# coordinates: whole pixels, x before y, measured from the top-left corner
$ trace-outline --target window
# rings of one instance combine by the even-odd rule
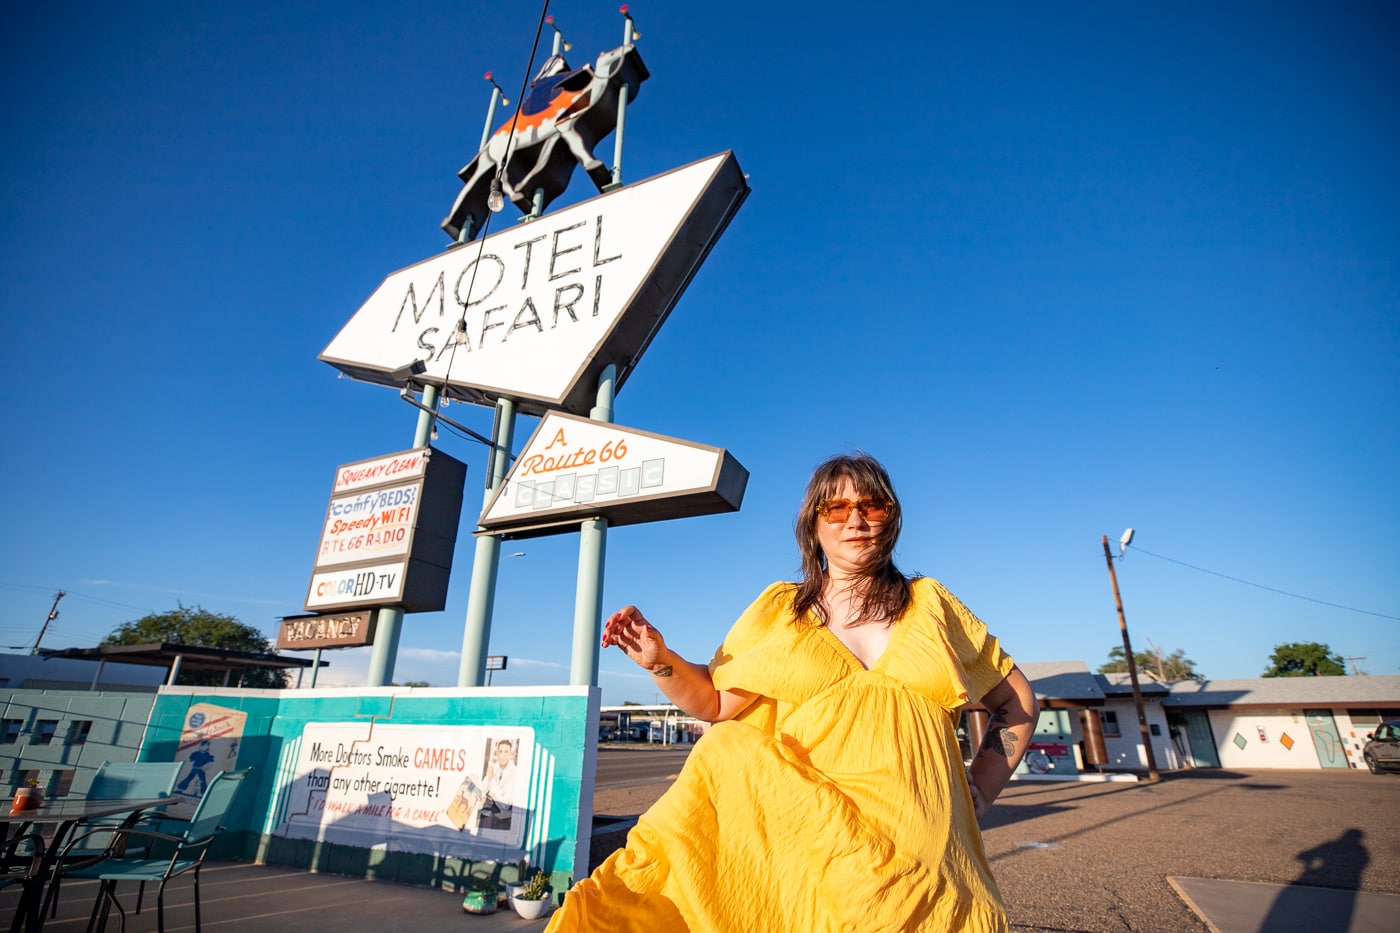
[[[92,720],[75,720],[70,723],[67,734],[66,745],[85,745],[93,724]]]
[[[0,722],[0,744],[16,744],[23,728],[24,720],[7,718]]]
[[[59,725],[57,720],[37,720],[31,738],[31,745],[47,745],[51,743]]]
[[[53,772],[48,793],[55,797],[65,796],[69,794],[76,773],[75,769],[60,769]]]
[[[1348,709],[1347,714],[1355,728],[1359,731],[1371,731],[1374,727],[1387,720],[1400,719],[1400,709],[1390,709],[1382,708],[1378,709],[1366,708],[1364,709]]]
[[[1106,736],[1119,737],[1121,734],[1117,718],[1116,712],[1112,711],[1100,711],[1100,716],[1102,721],[1103,733]]]

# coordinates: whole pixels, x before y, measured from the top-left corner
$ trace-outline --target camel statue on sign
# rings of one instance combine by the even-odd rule
[[[475,237],[484,224],[488,210],[487,201],[492,179],[501,173],[501,191],[524,213],[532,213],[536,191],[543,191],[541,210],[566,190],[576,164],[581,165],[600,192],[613,181],[610,169],[592,154],[597,142],[615,129],[620,89],[626,86],[630,103],[649,74],[635,46],[629,44],[600,54],[594,64],[572,71],[561,55],[553,55],[537,73],[517,115],[498,128],[481,151],[458,173],[464,184],[441,228],[456,240],[464,242]]]

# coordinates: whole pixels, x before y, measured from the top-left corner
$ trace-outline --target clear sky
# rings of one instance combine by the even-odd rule
[[[1183,650],[1209,678],[1256,677],[1279,642],[1321,640],[1371,674],[1400,674],[1400,16],[1396,3],[979,4],[660,3],[632,3],[650,79],[629,111],[624,176],[630,182],[732,148],[754,191],[617,398],[617,423],[730,450],[752,473],[741,512],[613,529],[608,537],[605,607],[639,604],[683,655],[703,661],[765,583],[795,576],[792,516],[809,469],[826,455],[862,447],[888,464],[907,511],[899,565],[944,580],[1022,660],[1103,662],[1120,638],[1099,536],[1138,530],[1118,573],[1134,645]],[[540,8],[534,3],[21,3],[9,12],[3,47],[0,243],[4,484],[12,498],[0,552],[0,642],[31,646],[57,590],[67,591],[45,646],[92,645],[121,622],[183,603],[233,615],[274,635],[277,617],[301,611],[335,466],[410,446],[417,414],[389,389],[342,379],[316,356],[388,273],[438,253],[448,241],[438,228],[482,133],[491,70],[516,99]],[[489,652],[511,658],[497,685],[568,681],[578,536],[508,542]],[[446,611],[407,616],[394,679],[455,684],[486,450],[444,433],[441,447],[469,464],[467,507]],[[555,0],[575,67],[622,40],[616,3]],[[605,703],[654,700],[651,682],[614,651],[601,660]],[[363,684],[369,650],[332,653],[322,683]],[[453,405],[448,414],[488,434],[490,409]],[[592,192],[580,173],[559,207]]]

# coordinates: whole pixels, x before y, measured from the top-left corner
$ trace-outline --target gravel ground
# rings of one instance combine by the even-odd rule
[[[1207,928],[1168,886],[1168,875],[1312,886],[1400,895],[1400,776],[1351,771],[1233,771],[1212,769],[1165,774],[1159,783],[1012,783],[984,822],[986,852],[1006,902],[1013,929],[1025,933],[1204,933]],[[595,794],[595,813],[618,817],[636,816],[669,786],[662,783],[607,788]],[[593,854],[595,864],[623,842],[625,831],[595,836]]]

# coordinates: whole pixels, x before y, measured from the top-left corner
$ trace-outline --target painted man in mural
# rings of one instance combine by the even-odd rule
[[[199,782],[198,796],[202,796],[208,785],[208,778],[205,773],[205,768],[216,760],[211,752],[211,742],[204,739],[191,754],[189,760],[191,770],[175,789],[181,794],[188,793],[188,788],[192,781],[197,778]]]
[[[484,787],[486,797],[479,813],[478,828],[482,830],[509,830],[511,826],[517,774],[514,743],[508,739],[500,739],[495,742],[492,761],[485,776]]]

